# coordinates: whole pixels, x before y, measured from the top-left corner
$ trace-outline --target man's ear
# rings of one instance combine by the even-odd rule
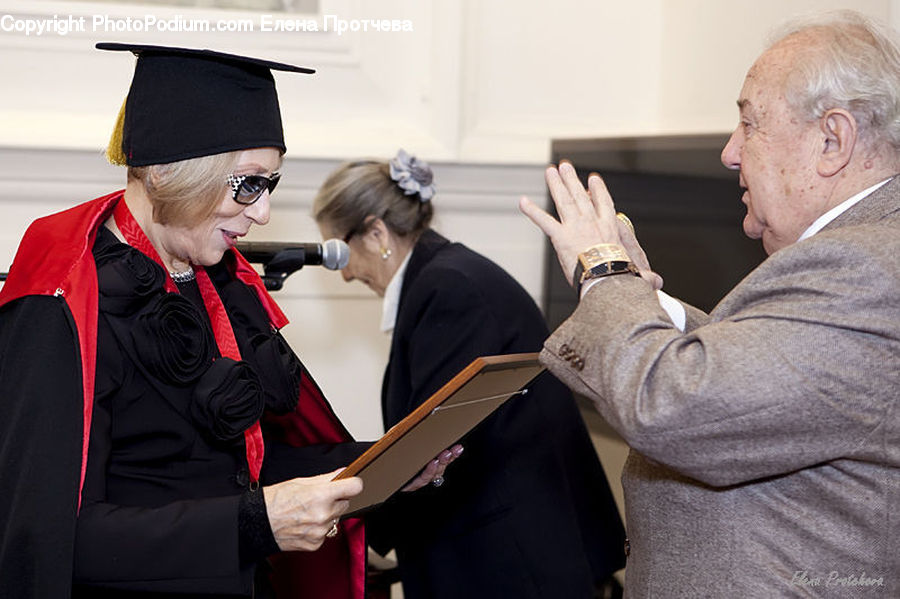
[[[820,128],[825,137],[824,147],[817,163],[817,173],[823,177],[830,177],[839,173],[850,161],[857,142],[858,129],[856,121],[852,114],[843,109],[829,109],[819,120]]]

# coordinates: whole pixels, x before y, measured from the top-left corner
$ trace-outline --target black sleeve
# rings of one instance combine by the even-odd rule
[[[251,563],[278,552],[279,548],[273,534],[268,518],[264,495],[260,487],[246,492],[241,496],[238,515],[239,537],[239,550],[242,563]]]
[[[82,446],[81,368],[76,349],[76,339],[70,315],[62,300],[47,296],[34,296],[17,300],[0,309],[0,475],[3,491],[0,495],[0,594],[3,599],[42,597],[69,597],[71,582],[73,549]]]
[[[83,506],[78,522],[75,565],[75,581],[112,588],[161,592],[207,592],[249,594],[252,589],[252,572],[249,568],[241,569],[238,548],[238,507],[240,496],[179,501],[157,508],[127,507],[98,502]]]

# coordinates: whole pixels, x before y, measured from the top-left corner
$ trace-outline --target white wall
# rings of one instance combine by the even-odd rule
[[[86,32],[32,36],[0,31],[0,82],[0,146],[97,148],[103,145],[130,78],[130,56],[92,50],[94,41],[138,41],[230,50],[313,66],[320,70],[314,77],[277,74],[291,155],[297,156],[336,157],[391,154],[400,144],[432,159],[485,162],[544,163],[551,138],[727,131],[736,120],[734,101],[744,73],[762,46],[766,32],[789,16],[833,8],[854,8],[886,21],[897,18],[896,0],[756,0],[752,2],[724,2],[720,0],[558,0],[552,3],[535,0],[321,0],[319,14],[306,16],[323,28],[325,14],[345,19],[398,19],[410,22],[413,32],[260,32],[260,15],[245,12],[64,1],[0,0],[0,15],[23,18],[85,16]],[[164,33],[92,31],[92,16],[141,19],[149,13],[159,19],[252,19],[255,33]]]

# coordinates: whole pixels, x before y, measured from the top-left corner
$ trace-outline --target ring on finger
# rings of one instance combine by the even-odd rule
[[[442,476],[438,476],[432,480],[432,485],[435,487],[439,487],[443,485],[445,481],[444,477]]]
[[[621,212],[617,212],[616,215],[617,219],[618,219],[628,227],[632,234],[635,232],[633,224],[629,218],[625,213]]]
[[[325,536],[329,538],[332,538],[338,535],[338,519],[333,519],[331,527]]]

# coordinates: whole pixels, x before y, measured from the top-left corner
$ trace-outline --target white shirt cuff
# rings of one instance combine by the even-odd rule
[[[660,290],[656,291],[658,299],[661,306],[667,313],[674,324],[680,331],[684,332],[686,324],[686,313],[683,305],[677,300],[671,296]]]

